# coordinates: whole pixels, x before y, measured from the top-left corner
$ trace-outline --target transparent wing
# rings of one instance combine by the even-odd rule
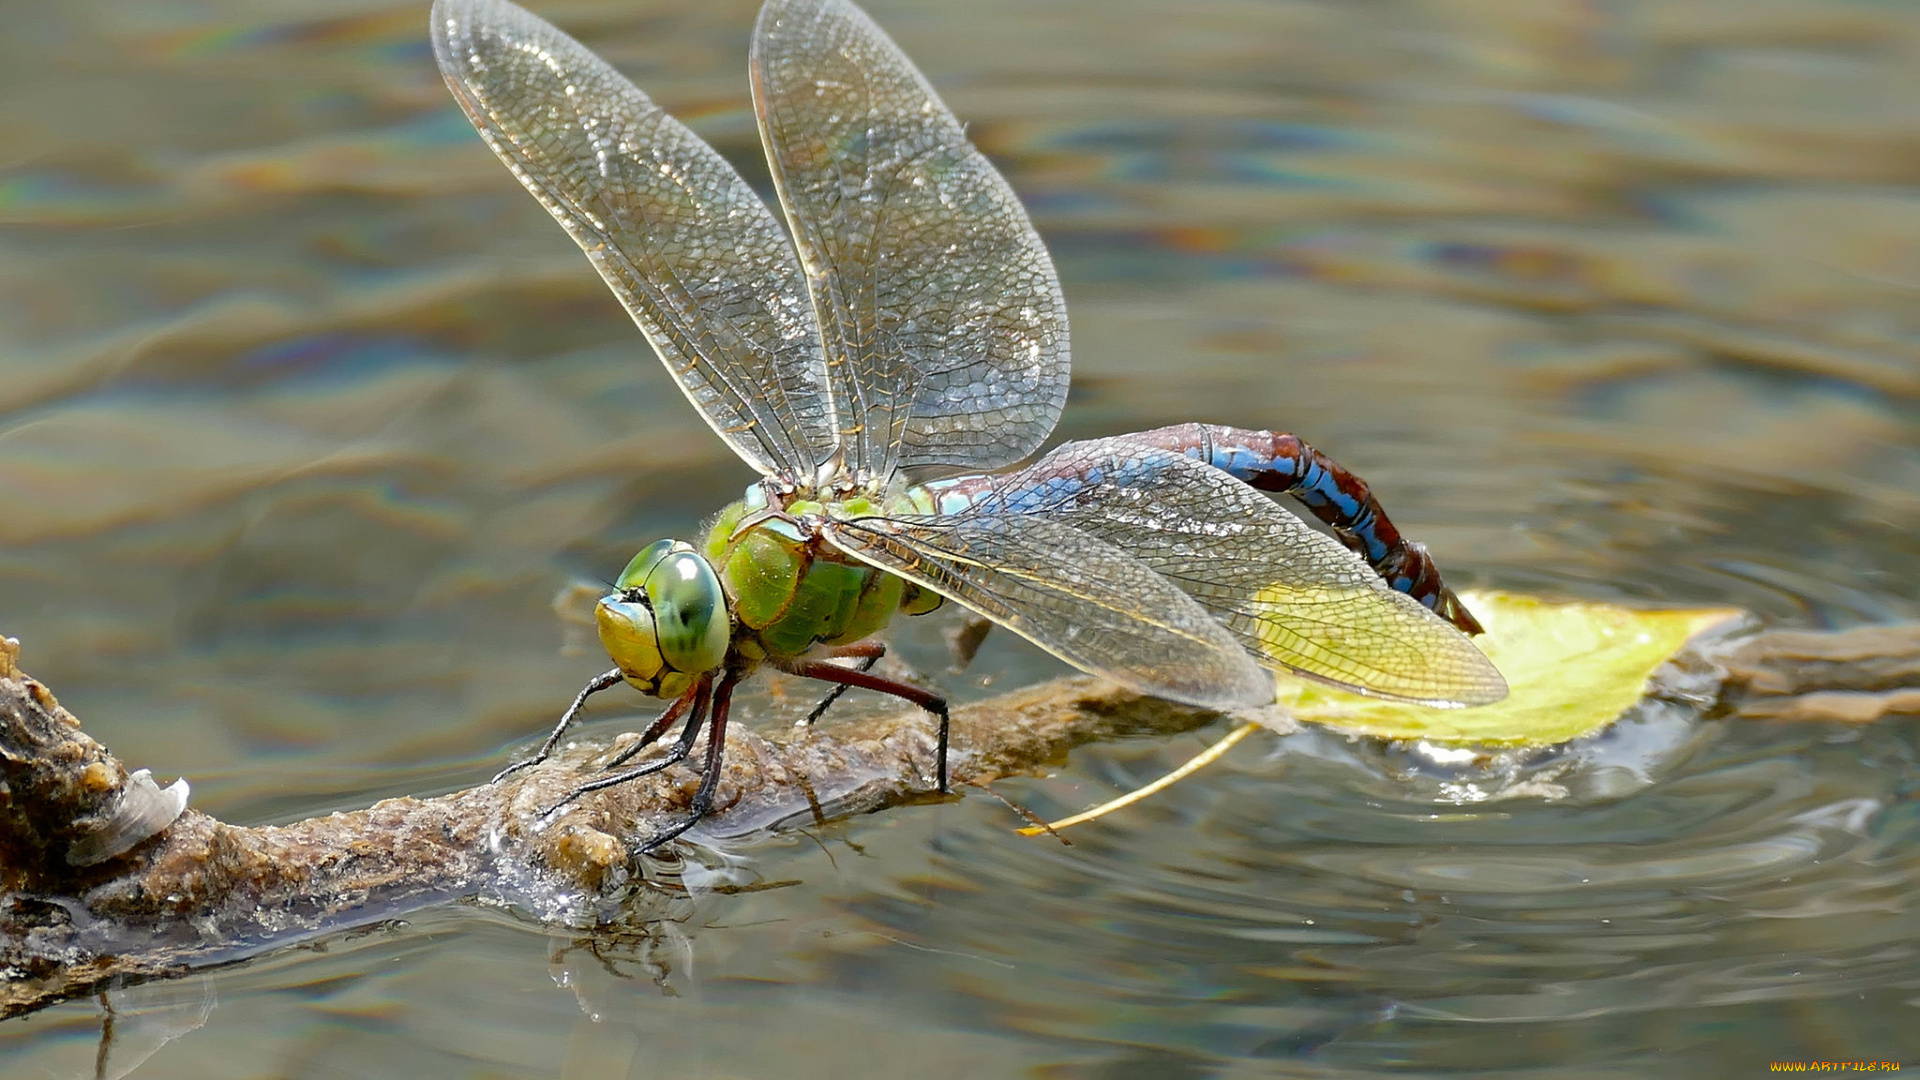
[[[962,127],[896,45],[849,0],[768,0],[757,22],[750,64],[760,129],[822,325],[847,464],[885,478],[892,465],[943,464],[988,470],[1024,459],[1050,434],[1066,398],[1069,362],[1065,307],[1050,258],[1012,189],[965,137]]]
[[[855,557],[940,593],[1021,634],[1074,666],[1157,696],[1213,709],[1272,702],[1273,683],[1218,622],[1167,580],[1108,543],[1066,525],[1037,518],[971,513],[952,517],[870,517],[829,524],[828,538]]]
[[[749,187],[719,155],[605,62],[543,20],[504,0],[434,0],[431,32],[436,59],[454,96],[488,146],[573,237],[637,323],[690,400],[733,450],[762,473],[811,478],[815,466],[831,454],[838,432],[814,315],[800,266],[783,229]]]
[[[986,488],[974,501],[980,513],[1036,515],[1102,538],[1174,583],[1214,616],[1262,663],[1366,694],[1440,706],[1473,706],[1498,701],[1508,692],[1503,677],[1466,636],[1411,598],[1388,587],[1360,558],[1225,472],[1164,449],[1131,442],[1122,437],[1063,445],[1028,469],[975,482]]]

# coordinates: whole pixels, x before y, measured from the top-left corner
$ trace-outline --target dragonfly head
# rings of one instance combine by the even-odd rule
[[[686,690],[696,676],[722,666],[731,640],[731,620],[720,579],[710,563],[685,542],[663,540],[648,546],[632,559],[596,608],[596,624],[603,645],[630,684],[658,697],[675,697]]]

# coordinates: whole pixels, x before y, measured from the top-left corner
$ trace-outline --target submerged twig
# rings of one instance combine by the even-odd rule
[[[623,734],[609,746],[574,746],[502,782],[429,798],[402,798],[284,826],[242,828],[177,805],[185,788],[163,788],[117,761],[36,681],[17,670],[18,643],[0,638],[0,1015],[13,1015],[107,985],[207,966],[455,898],[487,896],[525,907],[543,918],[579,921],[618,901],[644,867],[632,853],[686,811],[692,774],[676,769],[584,797],[542,828],[540,815],[635,736]],[[733,730],[716,814],[702,828],[707,837],[730,836],[929,798],[935,737],[926,714],[914,709],[769,737]],[[1781,632],[1755,636],[1718,660],[1729,671],[1716,710],[1738,716],[1835,718],[1908,712],[1920,697],[1920,627],[1886,627],[1823,635]],[[1042,684],[954,710],[952,771],[955,784],[975,785],[1056,765],[1074,745],[1094,740],[1185,732],[1212,722],[1217,714],[1135,694],[1086,676]],[[1871,707],[1851,711],[1831,703],[1863,701]]]
[[[1244,721],[1221,739],[1171,771],[1152,781],[1100,805],[1052,822],[1038,822],[1016,830],[1023,836],[1034,836],[1044,833],[1058,836],[1058,831],[1094,820],[1148,798],[1216,761],[1235,745],[1263,726],[1253,721]]]
[[[1869,722],[1893,716],[1920,716],[1920,624],[1860,627],[1837,632],[1773,631],[1750,638],[1723,660],[1729,679],[1722,693],[1724,705],[1740,718],[1812,721]]]

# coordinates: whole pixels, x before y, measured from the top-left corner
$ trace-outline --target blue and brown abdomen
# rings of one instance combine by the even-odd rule
[[[1191,423],[1117,437],[1129,442],[1155,447],[1209,464],[1256,488],[1290,494],[1330,527],[1345,546],[1359,555],[1394,589],[1407,594],[1467,634],[1481,633],[1484,629],[1441,578],[1438,568],[1424,546],[1405,538],[1386,515],[1365,482],[1292,434]],[[1054,454],[1017,474],[1030,489],[1009,488],[1003,476],[967,476],[932,482],[910,491],[919,513],[962,513],[981,499],[993,498],[1016,510],[1029,501],[1037,507],[1090,485],[1104,482],[1125,485],[1131,478],[1125,475],[1082,475],[1064,469],[1049,471]]]
[[[1366,482],[1290,433],[1188,423],[1125,436],[1130,440],[1166,449],[1208,463],[1258,489],[1289,494],[1306,506],[1351,550],[1366,560],[1390,587],[1408,594],[1467,634],[1483,633],[1483,627],[1441,578],[1440,571],[1423,545],[1405,539],[1383,511]]]

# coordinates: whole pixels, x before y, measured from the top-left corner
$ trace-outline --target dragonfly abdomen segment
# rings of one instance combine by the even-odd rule
[[[1479,634],[1484,629],[1443,581],[1437,566],[1423,545],[1406,539],[1392,523],[1364,481],[1292,434],[1192,423],[1126,435],[1116,440],[1159,448],[1207,463],[1256,488],[1291,494],[1328,525],[1348,548],[1361,556],[1391,587],[1410,596],[1463,631]],[[1014,487],[995,476],[967,476],[932,482],[908,492],[917,509],[928,513],[961,514],[990,502],[993,510],[1015,513],[1044,513],[1047,506],[1073,501],[1086,489],[1104,484],[1126,487],[1140,485],[1154,466],[1142,460],[1130,468],[1123,456],[1108,459],[1116,474],[1108,476],[1102,467],[1046,470],[1047,461],[1020,474],[1025,486]]]
[[[1124,436],[1127,440],[1160,447],[1212,465],[1259,489],[1286,493],[1296,498],[1332,529],[1345,545],[1363,557],[1392,588],[1408,594],[1468,634],[1482,633],[1484,629],[1441,579],[1439,569],[1423,545],[1406,539],[1386,515],[1366,482],[1291,433],[1189,423]]]

